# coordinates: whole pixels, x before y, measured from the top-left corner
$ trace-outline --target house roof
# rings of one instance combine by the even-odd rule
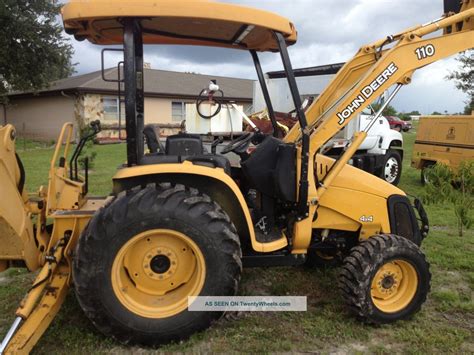
[[[209,81],[215,79],[220,87],[223,91],[226,99],[230,100],[247,101],[251,101],[253,94],[253,80],[189,73],[149,69],[145,69],[144,81],[145,87],[145,96],[149,97],[184,98],[196,98],[202,89],[208,86]],[[117,83],[113,82],[103,81],[101,71],[97,71],[91,73],[70,77],[52,82],[48,88],[35,92],[14,93],[9,97],[40,95],[55,95],[63,93],[86,92],[90,93],[117,94]],[[109,68],[104,71],[105,79],[117,79],[117,68]]]

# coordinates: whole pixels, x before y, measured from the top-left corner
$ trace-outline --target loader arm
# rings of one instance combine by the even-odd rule
[[[351,158],[367,136],[367,132],[385,107],[383,106],[369,124],[364,132],[356,132],[350,146],[329,170],[326,175],[316,182],[315,173],[309,173],[317,166],[316,155],[326,142],[342,129],[364,109],[392,85],[398,84],[388,101],[383,104],[388,104],[402,86],[410,83],[413,71],[451,55],[474,47],[474,0],[464,0],[460,13],[436,20],[428,24],[413,27],[394,36],[390,36],[371,45],[361,47],[355,57],[344,66],[326,89],[311,106],[306,114],[306,128],[297,123],[285,138],[286,143],[298,143],[297,159],[298,201],[301,213],[294,227],[294,249],[292,253],[305,252],[311,237],[311,216],[315,215],[319,201]],[[422,37],[442,29],[444,34],[427,39]],[[386,45],[393,45],[388,49],[382,49]]]
[[[335,77],[308,110],[306,115],[310,132],[310,151],[314,153],[380,95],[394,84],[398,83],[404,85],[409,84],[414,71],[434,62],[454,54],[474,47],[474,1],[465,1],[459,13],[437,20],[425,25],[415,26],[397,34],[361,47],[356,55],[344,65]],[[295,142],[301,140],[300,124],[296,124],[285,138],[285,142]],[[427,39],[422,38],[439,30],[443,30],[443,34]],[[393,46],[389,49],[383,49],[389,45]]]

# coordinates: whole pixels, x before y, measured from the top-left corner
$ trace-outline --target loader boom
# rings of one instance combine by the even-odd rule
[[[474,20],[474,1],[468,0],[463,3],[460,14],[448,16],[421,26],[412,27],[405,31],[370,45],[361,47],[355,57],[344,66],[333,80],[308,110],[305,120],[308,125],[304,127],[296,123],[284,140],[287,143],[298,143],[298,200],[301,212],[295,226],[295,238],[306,241],[298,248],[295,242],[294,254],[305,249],[304,244],[311,238],[310,233],[303,237],[304,231],[309,229],[310,222],[306,217],[314,215],[321,197],[328,189],[343,166],[347,164],[366,137],[367,132],[358,132],[354,135],[352,143],[321,180],[317,182],[314,174],[308,174],[308,170],[313,172],[316,155],[326,142],[344,127],[379,96],[393,85],[397,83],[396,94],[402,85],[410,84],[413,71],[454,54],[474,47]],[[442,29],[444,34],[426,40],[422,37]],[[381,109],[366,127],[370,128],[377,118],[383,113]],[[384,50],[384,45],[394,44],[391,48]],[[301,208],[305,203],[306,209]]]
[[[465,1],[460,13],[439,19],[428,24],[412,27],[400,33],[361,47],[356,55],[342,67],[336,76],[311,106],[306,113],[308,124],[311,130],[311,144],[310,151],[314,152],[320,149],[324,144],[353,119],[369,104],[394,84],[399,83],[405,85],[411,83],[411,77],[414,71],[427,65],[454,54],[474,47],[474,22],[472,18],[474,14],[474,1]],[[300,124],[296,124],[285,138],[285,142],[295,142],[301,139]],[[443,34],[427,39],[422,37],[442,29]],[[390,49],[383,49],[389,44],[394,44]]]

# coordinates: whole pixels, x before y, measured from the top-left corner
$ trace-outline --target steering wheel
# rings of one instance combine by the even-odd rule
[[[234,152],[238,154],[244,154],[247,149],[251,141],[254,136],[254,132],[247,132],[233,140],[227,145],[222,149],[221,154],[226,154],[230,152]]]

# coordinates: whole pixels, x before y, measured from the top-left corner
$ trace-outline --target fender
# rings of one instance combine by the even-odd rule
[[[244,197],[235,181],[220,168],[212,168],[203,166],[195,165],[191,162],[186,161],[179,164],[162,164],[144,165],[124,168],[119,170],[113,178],[114,192],[116,194],[136,186],[151,183],[167,182],[180,183],[198,189],[199,191],[208,195],[214,200],[219,203],[229,216],[236,227],[242,243],[243,244],[250,239],[252,250],[259,252],[268,252],[280,249],[286,246],[287,242],[283,243],[279,240],[271,243],[262,243],[257,241],[249,209]]]

